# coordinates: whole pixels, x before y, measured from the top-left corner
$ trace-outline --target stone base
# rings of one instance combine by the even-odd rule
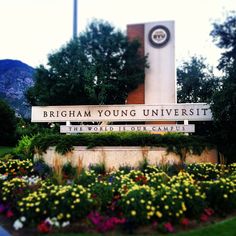
[[[123,166],[130,166],[135,168],[146,159],[150,165],[154,165],[179,164],[182,162],[179,156],[174,153],[167,153],[166,148],[150,147],[99,147],[88,149],[83,146],[76,146],[73,151],[66,154],[67,155],[62,155],[56,152],[55,151],[55,147],[51,147],[44,153],[42,157],[48,165],[52,167],[60,165],[61,166],[68,162],[69,162],[74,166],[78,166],[82,167],[86,169],[91,165],[104,163],[107,170],[116,170]],[[217,163],[217,152],[215,149],[209,150],[205,149],[201,155],[195,155],[188,153],[186,155],[185,162],[186,164],[193,163],[200,163],[204,162]],[[34,158],[38,158],[37,154]]]

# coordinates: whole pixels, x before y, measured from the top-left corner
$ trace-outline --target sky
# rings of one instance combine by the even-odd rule
[[[78,0],[78,33],[84,31],[87,25],[94,19],[102,19],[107,21],[117,28],[126,33],[126,24],[144,23],[156,21],[175,20],[176,54],[176,61],[177,67],[183,60],[187,60],[192,56],[201,56],[205,57],[208,64],[216,67],[221,51],[217,48],[213,42],[210,32],[213,28],[212,23],[218,21],[222,23],[229,12],[236,9],[236,0]],[[0,59],[14,59],[19,60],[33,67],[37,67],[41,64],[47,65],[48,55],[58,50],[72,38],[73,24],[73,0],[0,0]]]

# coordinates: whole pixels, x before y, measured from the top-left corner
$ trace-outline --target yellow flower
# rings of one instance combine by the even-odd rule
[[[36,212],[40,212],[40,209],[38,208],[35,209]]]
[[[228,195],[226,194],[223,195],[224,198],[228,198]]]
[[[132,216],[135,216],[136,215],[136,211],[134,210],[132,210],[131,213]]]
[[[187,210],[186,207],[185,203],[183,201],[181,205],[182,206],[182,210],[185,211]]]
[[[164,206],[165,210],[168,210],[170,208],[168,207],[170,206],[166,205]]]
[[[156,215],[159,219],[160,218],[162,217],[162,213],[160,211],[156,211]]]
[[[61,213],[57,215],[57,219],[60,220],[63,218],[63,213]]]

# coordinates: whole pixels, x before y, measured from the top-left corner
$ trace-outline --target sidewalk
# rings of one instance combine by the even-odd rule
[[[0,226],[0,236],[11,236],[5,229]]]

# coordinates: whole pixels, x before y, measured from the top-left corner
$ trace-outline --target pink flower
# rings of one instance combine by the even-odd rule
[[[200,217],[200,219],[203,223],[204,222],[208,221],[209,216],[207,214],[203,213],[202,213]]]
[[[88,215],[88,219],[96,226],[96,230],[99,232],[105,232],[111,230],[113,230],[117,224],[121,224],[125,223],[125,219],[124,218],[120,219],[116,217],[113,217],[109,218],[101,215],[97,212],[92,212]]]
[[[13,211],[9,210],[6,212],[7,219],[8,218],[12,218],[14,215]]]
[[[6,207],[2,204],[0,204],[0,213],[3,213],[6,209]]]
[[[152,224],[152,228],[155,229],[157,229],[158,225],[158,224],[155,220]]]
[[[99,213],[97,212],[90,212],[90,214],[88,216],[89,220],[95,225],[97,225],[103,220]]]
[[[172,224],[169,222],[168,222],[164,224],[164,228],[169,232],[171,233],[174,232],[174,228]]]

